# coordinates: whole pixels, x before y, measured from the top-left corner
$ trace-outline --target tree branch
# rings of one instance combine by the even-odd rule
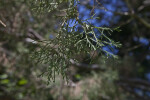
[[[0,20],[0,22],[5,28],[6,26],[7,25]]]

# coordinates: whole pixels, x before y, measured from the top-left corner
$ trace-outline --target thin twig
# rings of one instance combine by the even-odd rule
[[[0,20],[0,22],[5,28],[6,26],[6,24]]]

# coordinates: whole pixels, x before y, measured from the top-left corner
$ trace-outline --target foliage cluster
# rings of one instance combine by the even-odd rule
[[[72,0],[70,1],[65,1],[67,4],[67,8],[66,8],[60,11],[65,11],[66,15],[62,16],[55,15],[61,19],[60,25],[60,29],[59,27],[56,38],[52,39],[48,41],[44,41],[44,45],[41,45],[41,49],[36,51],[33,55],[33,58],[37,60],[36,61],[41,63],[48,64],[49,66],[47,71],[48,81],[55,80],[55,72],[59,73],[64,77],[62,78],[67,78],[67,75],[65,74],[70,62],[70,59],[72,59],[76,62],[78,62],[78,61],[75,57],[75,56],[81,54],[79,53],[90,54],[92,50],[93,51],[98,51],[100,55],[106,54],[106,56],[111,56],[115,58],[117,57],[117,56],[102,49],[102,47],[110,45],[109,46],[112,50],[114,45],[116,47],[121,47],[120,43],[114,41],[107,36],[110,35],[113,30],[118,30],[117,28],[113,29],[104,27],[97,27],[91,24],[90,21],[91,20],[95,19],[95,14],[89,16],[92,16],[88,19],[82,20],[84,19],[79,18],[80,14],[78,12],[78,7],[81,2],[77,0]],[[54,1],[43,0],[41,1],[36,1],[35,3],[37,11],[41,12],[42,11],[43,13],[43,9],[48,11],[49,12],[55,9],[59,9],[59,5],[64,2],[64,1],[60,0],[54,2]],[[70,23],[74,23],[71,27]],[[100,36],[97,36],[99,32]]]

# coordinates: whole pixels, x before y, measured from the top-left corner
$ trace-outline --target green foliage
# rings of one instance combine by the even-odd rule
[[[29,1],[33,4],[31,5],[34,6],[33,11],[34,9],[38,12],[41,12],[42,13],[46,11],[47,12],[52,12],[50,11],[58,9],[59,5],[61,5],[63,3],[69,3],[70,8],[74,3],[74,1],[78,2],[80,0],[34,0],[36,1],[31,0]]]
[[[24,85],[28,83],[29,82],[25,79],[20,79],[22,80],[19,80],[18,84],[20,85]]]
[[[58,32],[56,32],[57,34],[56,38],[49,40],[45,41],[41,41],[39,42],[40,46],[40,50],[35,50],[32,57],[33,58],[39,63],[47,64],[48,66],[47,71],[42,74],[43,75],[47,75],[48,77],[48,81],[55,81],[55,74],[57,73],[62,75],[64,79],[67,79],[67,74],[66,76],[68,66],[70,65],[70,60],[72,59],[78,63],[78,59],[75,57],[81,53],[88,54],[90,54],[92,50],[93,51],[97,51],[98,50],[100,55],[106,54],[107,57],[111,56],[115,58],[117,58],[117,56],[106,51],[101,48],[109,45],[110,47],[114,46],[117,47],[121,47],[120,43],[116,42],[109,38],[109,36],[114,30],[118,30],[117,28],[113,29],[104,27],[97,27],[90,24],[89,19],[84,20],[80,19],[79,18],[79,14],[77,8],[77,4],[81,2],[77,0],[76,1],[72,0],[68,1],[58,0],[60,1],[53,1],[43,0],[41,1],[36,1],[34,5],[36,6],[35,9],[40,12],[44,10],[48,11],[48,12],[53,10],[57,8],[62,3],[68,3],[68,8],[61,10],[62,11],[67,14],[63,16],[55,16],[62,20],[60,24],[60,28]],[[69,23],[70,20],[75,20],[74,26],[70,26]],[[80,25],[83,30],[82,32],[76,28]],[[98,36],[97,37],[97,33],[93,30],[98,30],[98,32],[102,35]],[[92,20],[96,18],[92,15],[90,19]]]

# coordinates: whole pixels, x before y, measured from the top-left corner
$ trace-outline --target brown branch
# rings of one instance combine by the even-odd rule
[[[135,18],[145,26],[148,28],[150,28],[150,23],[149,23],[145,20],[137,15],[134,14],[134,18]]]
[[[125,0],[129,9],[131,13],[130,16],[135,18],[136,19],[148,28],[150,28],[150,23],[149,23],[145,20],[137,15],[135,13],[130,3],[129,4],[129,0]]]
[[[130,11],[128,12],[115,12],[111,10],[104,7],[106,11],[112,12],[113,13],[117,15],[126,16],[130,16],[128,17],[134,18],[138,20],[140,22],[145,26],[148,28],[150,28],[150,23],[149,23],[145,20],[137,15],[133,9],[130,3],[129,4],[129,0],[125,0]],[[104,6],[97,0],[96,1],[100,6]]]
[[[34,36],[34,38],[38,39],[39,40],[44,40],[44,38],[38,33],[32,29],[30,29],[32,28],[28,29],[28,32]]]
[[[137,93],[134,89],[137,89],[135,88],[140,89],[142,89],[140,90],[144,93],[146,91],[150,91],[150,83],[147,81],[135,78],[127,78],[121,77],[123,78],[119,78],[121,79],[116,82],[117,84],[118,85],[124,89],[125,91],[129,92],[135,96],[136,97],[140,99],[141,100],[141,99],[144,100],[149,100],[150,98],[147,96],[142,95],[142,96]]]
[[[130,0],[125,0],[126,3],[129,9],[129,12],[132,14],[136,13],[134,11],[134,10],[131,5],[129,1]]]
[[[149,100],[149,99],[143,96],[138,95],[136,92],[136,90],[135,92],[133,88],[130,88],[126,85],[122,84],[118,84],[122,89],[128,92],[136,97],[136,100]]]
[[[134,14],[127,12],[122,13],[120,12],[112,12],[111,10],[107,10],[115,14],[119,15],[132,17],[136,19],[141,23],[148,28],[150,28],[150,23],[149,23],[145,20],[134,13]]]
[[[140,45],[136,45],[132,47],[127,49],[126,51],[128,51],[128,52],[136,49],[142,46],[142,44],[138,44]]]
[[[91,11],[91,15],[93,15],[95,7],[95,0],[94,0],[94,4],[92,10]]]
[[[6,24],[0,20],[0,22],[5,28],[6,26]]]
[[[137,84],[145,86],[150,87],[150,82],[148,82],[148,81],[136,78],[120,78],[120,80],[118,81],[123,82],[130,84],[132,83],[133,84],[137,85]]]
[[[83,68],[87,70],[91,70],[100,71],[104,71],[106,70],[102,68],[97,64],[90,64],[92,65],[82,63],[78,63],[71,59],[70,60],[71,64],[79,68]]]

